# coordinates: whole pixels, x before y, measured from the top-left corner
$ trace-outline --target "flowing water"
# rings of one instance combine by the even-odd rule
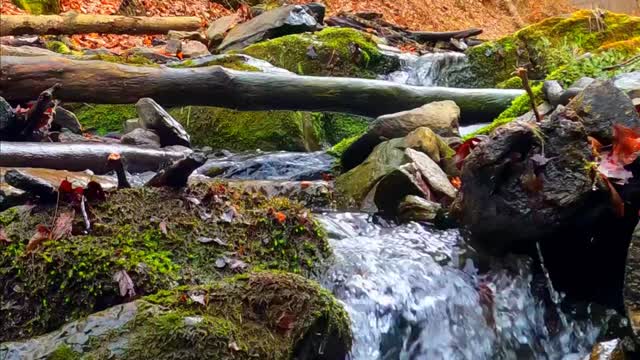
[[[548,311],[531,289],[531,259],[510,257],[492,266],[490,271],[479,274],[470,254],[457,230],[437,230],[415,223],[398,226],[375,225],[365,214],[345,213],[330,213],[318,216],[329,235],[335,258],[329,269],[321,277],[321,282],[343,302],[352,320],[355,342],[352,356],[353,360],[401,359],[582,359],[590,350],[598,335],[600,326],[592,321],[573,321],[569,315],[560,313],[560,319],[551,327],[545,317]]]
[[[472,83],[466,55],[458,52],[438,52],[434,53],[429,53],[421,56],[405,53],[393,55],[400,58],[401,67],[399,70],[383,76],[383,79],[408,85],[423,86],[467,87]]]

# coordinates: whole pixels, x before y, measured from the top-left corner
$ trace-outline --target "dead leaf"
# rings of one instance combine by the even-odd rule
[[[63,238],[72,234],[72,227],[73,221],[75,217],[75,210],[70,210],[72,211],[62,213],[58,216],[52,229],[50,233],[50,240],[59,240]]]
[[[113,275],[113,280],[118,283],[120,296],[125,297],[134,297],[136,294],[133,281],[125,270],[120,270]]]
[[[279,317],[277,321],[277,325],[278,329],[285,333],[287,333],[292,330],[293,330],[295,323],[295,319],[296,321],[295,315],[288,313],[285,312]]]
[[[536,165],[540,167],[544,166],[551,160],[542,154],[536,154],[532,156],[531,159],[534,163]]]
[[[629,179],[633,178],[632,172],[625,169],[624,166],[613,158],[610,153],[603,153],[603,155],[597,169],[600,173],[610,179],[616,179],[612,182],[622,185],[627,184]]]
[[[164,220],[159,223],[159,228],[162,233],[166,236],[168,235],[167,224]]]
[[[36,232],[29,241],[26,248],[26,253],[30,253],[37,249],[43,242],[49,240],[50,234],[51,233],[48,227],[44,225],[40,224],[37,227]]]
[[[226,261],[229,265],[231,270],[243,270],[247,268],[248,266],[245,262],[238,259],[226,259]]]
[[[616,123],[613,127],[613,148],[612,155],[616,160],[624,165],[631,164],[637,158],[640,151],[640,133],[636,130],[624,126]]]
[[[227,246],[228,244],[219,238],[218,237],[214,238],[206,237],[199,237],[198,236],[197,241],[204,244],[212,243],[212,242],[217,244],[221,246]]]
[[[192,291],[188,293],[188,295],[191,300],[204,306],[206,306],[206,293],[205,293],[201,291]]]
[[[8,237],[4,229],[4,227],[0,226],[0,244],[6,244],[11,243],[11,241]]]
[[[237,352],[240,351],[240,347],[238,345],[235,341],[228,343],[228,348],[233,351]]]
[[[238,213],[234,206],[229,206],[224,212],[221,218],[223,222],[231,223],[238,215]]]

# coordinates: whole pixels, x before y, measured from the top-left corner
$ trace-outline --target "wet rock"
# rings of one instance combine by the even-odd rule
[[[220,359],[244,357],[253,358],[287,359],[292,358],[325,360],[344,359],[351,347],[351,334],[347,315],[330,294],[311,281],[297,275],[281,273],[262,272],[216,282],[210,285],[162,292],[152,297],[113,307],[82,320],[70,323],[59,330],[37,338],[19,342],[3,343],[0,347],[0,356],[7,360],[31,358],[53,358],[61,352],[89,358],[132,359],[165,358]],[[222,296],[211,296],[216,289],[221,290]]]
[[[348,170],[353,168],[364,161],[376,145],[387,139],[403,137],[420,127],[426,127],[431,129],[437,134],[444,136],[459,136],[458,126],[458,122],[460,115],[460,110],[456,104],[452,101],[441,101],[427,104],[419,108],[408,111],[388,115],[384,115],[376,119],[370,126],[366,134],[353,143],[343,154],[341,158],[341,163],[344,169]]]
[[[193,40],[189,40],[182,43],[181,49],[182,53],[185,58],[194,58],[204,56],[211,55],[206,45],[201,42]]]
[[[206,37],[208,41],[209,48],[213,49],[218,47],[222,42],[227,32],[234,26],[238,23],[238,16],[235,14],[219,18],[213,21],[209,26],[206,31]]]
[[[404,138],[406,147],[422,152],[428,155],[433,161],[438,162],[447,158],[451,158],[455,153],[449,146],[445,139],[442,138],[435,134],[430,128],[424,127],[420,127],[411,132]]]
[[[82,126],[73,112],[67,110],[60,106],[55,107],[55,112],[52,123],[58,127],[67,129],[76,134],[82,134]]]
[[[261,41],[290,34],[299,33],[316,30],[319,24],[308,7],[297,5],[289,5],[280,7],[266,12],[246,22],[236,26],[228,32],[221,44],[217,47],[219,51],[238,50]]]
[[[10,185],[4,180],[3,176],[0,176],[0,211],[3,211],[9,208],[20,205],[25,204],[29,198],[28,194],[24,191],[16,188]]]
[[[595,344],[591,353],[582,360],[623,360],[627,359],[625,352],[622,345],[622,341],[618,339],[602,342]]]
[[[209,160],[202,168],[198,169],[199,173],[207,176],[230,179],[267,180],[318,180],[323,179],[323,175],[331,172],[333,157],[323,152],[304,153],[286,152],[272,152],[274,153],[226,155]]]
[[[138,128],[132,131],[125,134],[121,139],[121,143],[129,145],[134,145],[146,147],[156,148],[160,148],[160,138],[154,131],[146,129]]]
[[[126,134],[134,130],[142,127],[138,118],[134,118],[136,119],[129,119],[124,122],[123,129],[123,133]]]
[[[10,105],[4,98],[0,97],[0,132],[2,133],[9,132],[11,127],[14,125],[14,113]]]
[[[22,46],[0,45],[0,55],[3,56],[59,56],[59,54],[47,49],[42,48],[33,46]]]
[[[460,193],[462,222],[470,230],[473,237],[493,250],[522,248],[532,244],[548,235],[573,222],[576,216],[584,216],[604,211],[610,208],[606,191],[592,191],[593,181],[585,168],[585,162],[591,155],[584,126],[580,123],[561,118],[553,122],[546,120],[538,128],[530,123],[518,121],[507,124],[494,133],[492,137],[480,143],[468,157],[462,170],[462,188]],[[549,161],[542,167],[535,164],[531,157],[542,152],[542,141],[544,141],[544,155]],[[516,233],[511,229],[520,229]]]
[[[170,30],[167,34],[167,39],[176,40],[191,40],[198,41],[202,43],[206,43],[206,39],[204,35],[199,31],[182,31]]]
[[[101,184],[104,190],[114,189],[118,183],[111,177],[94,175],[88,172],[71,172],[63,170],[57,170],[34,168],[0,168],[0,172],[4,173],[4,179],[6,183],[29,194],[38,196],[48,200],[55,200],[61,182],[65,179],[73,184],[74,187],[85,187],[91,181],[95,181]]]
[[[575,111],[584,125],[586,133],[605,143],[610,143],[613,136],[613,124],[619,124],[633,128],[640,126],[640,118],[630,98],[621,90],[617,88],[612,80],[597,80],[586,88],[567,105],[568,109]]]
[[[427,200],[421,197],[412,195],[408,195],[398,204],[397,215],[401,222],[419,221],[420,222],[433,222],[443,210],[441,205],[435,202]]]
[[[397,138],[384,142],[376,146],[371,154],[363,163],[336,178],[336,191],[338,195],[338,200],[342,206],[350,207],[354,206],[358,208],[367,195],[379,180],[402,165],[409,161],[404,151],[404,139]]]
[[[420,152],[407,148],[405,151],[405,155],[410,162],[395,169],[380,180],[375,190],[374,202],[379,210],[388,214],[395,214],[401,201],[408,195],[417,195],[434,201],[448,203],[455,197],[457,191],[451,184],[446,175],[435,162],[426,155]]]
[[[144,128],[150,129],[156,131],[160,138],[161,146],[179,145],[187,147],[191,146],[189,136],[180,123],[178,122],[153,100],[149,98],[141,98],[136,104],[136,109],[138,113],[140,121]]]
[[[612,79],[615,86],[623,91],[632,98],[636,98],[640,97],[640,70],[635,72],[625,73],[617,75]]]

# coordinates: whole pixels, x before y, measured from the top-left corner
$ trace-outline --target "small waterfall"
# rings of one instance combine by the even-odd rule
[[[553,331],[549,329],[542,300],[535,297],[531,292],[532,261],[525,257],[509,257],[485,273],[479,274],[467,252],[458,230],[434,230],[416,223],[385,227],[371,223],[367,215],[350,213],[332,213],[318,216],[328,233],[335,255],[335,260],[320,280],[343,302],[352,319],[355,342],[352,354],[353,360],[430,359],[475,359],[581,359],[589,352],[600,331],[600,325],[592,321],[575,321],[566,313],[567,323],[553,324]]]
[[[426,54],[421,56],[405,53],[394,55],[399,57],[402,66],[399,70],[383,76],[383,79],[408,85],[427,86],[462,87],[469,87],[464,85],[471,78],[466,55],[458,52],[438,52]]]

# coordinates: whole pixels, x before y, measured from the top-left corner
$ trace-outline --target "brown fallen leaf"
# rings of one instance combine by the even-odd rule
[[[120,296],[124,297],[128,296],[133,298],[136,294],[133,281],[125,270],[120,270],[114,274],[113,279],[116,282],[118,282]]]
[[[295,315],[288,313],[284,312],[277,321],[277,325],[278,329],[285,333],[287,333],[291,331],[294,327],[295,321]]]
[[[159,228],[162,233],[166,236],[168,235],[167,223],[164,220],[159,223]]]
[[[36,232],[29,241],[26,248],[26,253],[30,253],[37,249],[43,242],[49,240],[51,231],[45,225],[39,224],[36,229]]]
[[[11,241],[8,237],[3,227],[1,225],[0,227],[0,244],[7,244],[11,242]]]
[[[59,240],[63,238],[72,234],[72,226],[76,211],[72,210],[68,212],[62,213],[58,216],[52,229],[50,233],[50,240]]]

